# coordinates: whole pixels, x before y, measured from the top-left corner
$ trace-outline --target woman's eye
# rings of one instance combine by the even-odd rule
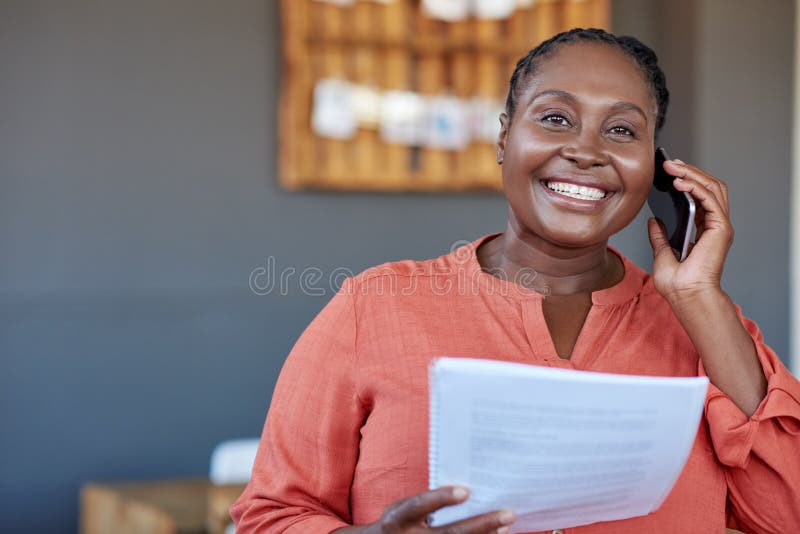
[[[569,126],[570,124],[568,119],[562,115],[558,114],[549,114],[544,116],[541,120],[546,123],[551,125],[562,126]]]
[[[631,137],[635,137],[634,132],[629,128],[622,126],[615,126],[608,131],[614,135],[626,136]]]

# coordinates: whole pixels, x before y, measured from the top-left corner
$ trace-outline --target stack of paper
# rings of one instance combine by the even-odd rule
[[[470,498],[461,505],[446,508],[434,514],[434,524],[440,525],[492,510],[511,508],[518,517],[511,532],[549,530],[644,515],[658,508],[673,487],[689,455],[702,412],[708,381],[705,377],[676,378],[620,375],[564,370],[537,366],[475,359],[439,358],[431,365],[430,448],[430,488],[460,483],[470,489]]]

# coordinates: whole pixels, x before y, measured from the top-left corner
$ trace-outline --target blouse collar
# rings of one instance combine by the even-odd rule
[[[517,282],[531,281],[535,280],[535,271],[528,273],[523,272],[519,273],[517,281],[505,279],[483,271],[476,254],[478,247],[485,242],[497,237],[501,233],[494,233],[485,236],[452,251],[449,255],[451,260],[467,275],[467,279],[484,291],[516,299],[542,299],[546,296]],[[649,275],[610,244],[607,248],[621,259],[625,272],[623,278],[619,283],[607,288],[592,292],[592,304],[597,305],[610,305],[621,304],[634,298],[641,293]]]

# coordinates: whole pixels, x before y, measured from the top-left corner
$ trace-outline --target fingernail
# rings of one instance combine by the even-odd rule
[[[673,181],[676,182],[681,182],[685,181],[683,179],[679,177],[675,177]]]
[[[509,534],[510,531],[509,528],[504,526],[505,527],[501,527],[496,530],[496,534]]]
[[[459,500],[466,498],[468,494],[468,490],[466,488],[462,487],[458,486],[460,487],[455,487],[452,492],[453,497]]]
[[[685,164],[682,160],[678,159],[674,159],[672,160],[674,163],[681,164]]]
[[[502,524],[507,525],[513,522],[515,518],[513,511],[509,509],[505,509],[500,511],[499,515],[499,519]]]

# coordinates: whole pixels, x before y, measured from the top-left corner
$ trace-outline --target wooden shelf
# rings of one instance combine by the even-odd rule
[[[319,137],[310,129],[314,85],[322,78],[338,78],[387,90],[411,90],[426,95],[451,94],[464,99],[479,97],[503,100],[516,61],[542,40],[573,26],[609,28],[609,0],[541,0],[528,8],[516,10],[509,19],[497,21],[470,19],[449,24],[424,15],[417,0],[396,0],[388,5],[362,0],[345,7],[313,0],[281,0],[282,34],[282,76],[279,115],[279,174],[281,184],[288,189],[318,188],[325,189],[379,191],[455,191],[473,189],[499,190],[502,184],[492,141],[475,141],[458,151],[384,143],[376,130],[358,129],[354,139],[348,141]]]

